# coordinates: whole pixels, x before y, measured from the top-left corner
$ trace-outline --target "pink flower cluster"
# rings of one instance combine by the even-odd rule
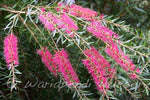
[[[8,67],[11,67],[11,65],[17,65],[15,66],[19,65],[18,56],[17,40],[17,38],[12,32],[11,34],[6,37],[5,36],[4,45],[4,54],[6,61]]]
[[[113,78],[113,76],[115,72],[115,70],[111,68],[110,64],[107,62],[105,58],[101,55],[100,54],[95,48],[91,47],[91,49],[88,49],[84,51],[85,55],[89,58],[87,59],[82,60],[84,65],[86,66],[89,72],[92,76],[97,87],[99,91],[103,92],[101,93],[106,93],[106,91],[109,87],[108,79],[111,78]]]
[[[54,54],[54,59],[56,63],[59,67],[59,69],[63,76],[69,86],[73,85],[75,83],[79,83],[79,81],[78,77],[73,68],[68,58],[68,56],[65,50],[63,48],[61,51],[57,51],[55,55]]]
[[[68,10],[68,14],[69,13],[76,16],[84,18],[86,20],[93,20],[93,17],[95,17],[99,14],[98,13],[88,8],[84,8],[81,6],[73,4],[74,5],[70,5],[67,10]]]
[[[58,20],[53,14],[49,12],[50,13],[44,13],[44,12],[40,14],[39,17],[40,21],[44,24],[45,28],[50,29],[48,30],[54,31],[55,30],[55,26],[58,22]],[[44,11],[46,10],[41,10]]]
[[[58,28],[65,29],[65,32],[69,34],[70,34],[71,38],[72,37],[76,34],[74,33],[77,29],[78,31],[78,27],[70,17],[65,14],[61,14],[63,15],[60,15],[60,21],[59,19],[60,23],[59,21],[60,25],[59,23]]]
[[[100,39],[104,42],[110,46],[107,46],[106,51],[122,68],[128,72],[134,72],[138,73],[140,72],[139,69],[136,69],[134,64],[133,63],[129,58],[129,57],[124,54],[121,50],[121,49],[119,50],[117,46],[113,40],[118,38],[118,35],[114,32],[112,31],[108,28],[102,25],[101,21],[97,21],[100,19],[103,19],[103,15],[100,15],[99,18],[95,18],[98,14],[98,13],[90,9],[86,8],[73,4],[69,6],[66,5],[62,3],[59,3],[58,5],[58,9],[57,7],[56,10],[61,12],[64,14],[62,14],[58,17],[59,16],[54,16],[54,14],[50,13],[51,12],[47,13],[46,14],[45,9],[41,9],[41,13],[42,12],[39,16],[39,18],[46,28],[52,31],[54,31],[56,26],[60,29],[62,29],[72,37],[74,37],[76,29],[77,31],[78,29],[78,27],[74,22],[67,14],[68,13],[75,16],[84,18],[86,20],[91,22],[91,25],[88,26],[87,29],[88,32],[92,33],[92,35],[99,39]],[[96,58],[97,56],[92,54],[96,54],[96,49],[92,48],[88,51],[87,56],[89,53],[89,59],[91,54],[91,56],[95,56],[95,60],[92,61],[88,59],[83,61],[86,66],[92,66],[94,71],[96,66],[102,66],[104,64],[100,61],[106,62],[108,61],[104,60],[99,61],[98,59],[104,59],[99,53],[99,57],[101,58]],[[59,56],[58,55],[62,52],[66,52],[63,50],[60,52],[59,50],[54,58],[64,58]],[[68,77],[66,72],[64,72],[61,70],[66,80],[69,82],[69,79],[66,78]],[[136,76],[135,74],[130,74],[131,78],[135,80]],[[111,70],[111,68],[107,67],[103,67],[103,71],[104,70]],[[61,69],[63,65],[62,65],[56,60],[58,66],[62,66],[58,68]],[[111,66],[106,64],[105,62],[104,66]],[[66,68],[70,68],[71,67],[66,67]],[[70,70],[68,73],[71,73]],[[90,59],[94,59],[93,57]],[[93,52],[91,51],[90,50],[93,50]],[[67,57],[65,58],[66,60],[67,58]],[[68,65],[71,66],[71,65],[72,64]],[[69,85],[71,83],[70,81]],[[94,62],[94,66],[93,64]],[[65,69],[65,67],[63,68]],[[105,86],[104,88],[106,88]],[[86,51],[85,52],[86,54]],[[98,55],[98,52],[97,53]],[[88,63],[85,63],[86,62]]]
[[[56,63],[55,65],[54,59],[53,59],[51,54],[47,48],[48,47],[43,47],[43,49],[41,50],[37,50],[37,52],[41,57],[42,61],[46,66],[49,70],[51,72],[52,72],[55,77],[57,77],[57,72],[58,72],[57,68],[58,70]]]
[[[69,7],[65,4],[61,2],[59,2],[58,5],[59,6],[55,9],[58,11],[66,13],[66,11],[68,8]]]
[[[116,39],[117,38],[119,37],[115,34],[117,33],[115,33],[106,27],[102,25],[100,21],[95,21],[91,22],[91,25],[87,27],[87,31],[91,33],[92,33],[92,35],[98,38],[99,39],[100,39],[105,42],[110,44],[113,43],[113,35]]]
[[[44,27],[52,31],[54,31],[56,28],[56,24],[58,28],[63,29],[64,29],[66,33],[68,33],[72,38],[75,34],[75,31],[78,30],[78,27],[70,17],[65,14],[60,15],[60,18],[59,18],[55,16],[53,16],[55,15],[49,12],[47,13],[43,13],[46,11],[43,9],[41,9],[42,12],[39,16],[40,21],[44,24]]]
[[[133,63],[128,56],[124,54],[122,50],[118,48],[118,46],[114,43],[112,43],[111,46],[107,46],[106,50],[104,51],[115,60],[126,72],[130,72],[128,71],[133,72],[134,72],[134,71],[138,73],[139,73],[139,69],[136,69],[135,65]],[[130,75],[132,79],[135,79],[136,77],[135,73],[134,75],[132,75],[134,74]]]
[[[81,6],[73,4],[69,6],[65,4],[61,3],[58,3],[58,8],[56,8],[57,11],[61,11],[65,13],[67,12],[72,15],[76,15],[75,16],[84,18],[84,19],[89,21],[94,20],[92,19],[98,15],[98,13],[88,8],[84,8]]]
[[[37,50],[37,52],[41,57],[42,61],[53,74],[53,75],[57,77],[58,72],[61,72],[66,81],[68,85],[68,86],[72,86],[75,83],[79,83],[79,81],[78,77],[73,68],[70,62],[69,61],[68,56],[65,50],[64,49],[61,51],[56,51],[55,55],[54,56],[53,58],[52,55],[47,48],[48,47],[45,47],[41,50]]]
[[[97,20],[93,21],[92,21],[90,26],[87,27],[87,31],[91,33],[92,33],[92,35],[98,38],[99,39],[100,39],[109,45],[108,47],[107,45],[106,52],[107,53],[121,66],[124,70],[128,72],[129,71],[139,73],[139,69],[136,69],[135,71],[135,66],[128,56],[125,55],[121,50],[121,49],[119,50],[117,46],[114,42],[113,38],[118,38],[117,34],[112,31],[106,27],[102,25],[100,21],[95,21]],[[133,72],[131,75],[130,73],[130,78],[135,79],[136,79],[136,76]]]

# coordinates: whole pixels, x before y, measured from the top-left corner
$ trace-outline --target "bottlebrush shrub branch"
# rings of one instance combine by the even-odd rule
[[[5,36],[4,45],[4,54],[6,61],[8,67],[11,67],[15,65],[16,66],[20,65],[19,64],[18,57],[18,50],[17,43],[18,41],[16,36],[12,33],[11,34],[6,37]]]
[[[11,35],[10,33],[9,35],[5,37],[4,42],[4,55],[7,65],[8,69],[9,67],[10,72],[10,76],[13,76],[9,78],[8,81],[9,82],[11,83],[11,87],[10,85],[11,91],[15,88],[16,90],[17,86],[16,88],[17,83],[19,83],[22,81],[17,80],[17,78],[15,74],[20,74],[22,73],[17,70],[16,71],[16,67],[19,65],[18,54],[18,42],[17,44],[18,40],[17,38],[11,31]]]
[[[114,52],[111,54],[109,52],[114,50],[109,50],[108,47],[113,46],[112,48],[113,48],[116,49],[118,54],[123,54],[122,51],[119,53],[119,48],[117,46],[114,48],[114,45],[116,45],[115,41],[113,40],[118,38],[118,35],[114,32],[112,31],[108,28],[102,25],[101,21],[98,20],[98,18],[94,18],[99,14],[96,12],[86,8],[84,8],[80,6],[74,5],[74,4],[70,6],[64,5],[66,4],[59,3],[58,6],[62,7],[63,5],[64,9],[59,9],[57,8],[56,10],[61,12],[64,13],[60,15],[60,17],[57,15],[51,13],[53,12],[45,12],[45,8],[41,9],[41,13],[42,12],[39,16],[39,18],[44,25],[46,29],[47,27],[50,31],[54,31],[55,29],[55,27],[57,27],[61,29],[65,29],[65,33],[72,34],[69,36],[73,37],[74,36],[73,31],[79,30],[78,29],[77,25],[75,25],[73,20],[68,16],[65,14],[68,13],[75,16],[80,17],[81,17],[86,20],[92,23],[87,28],[87,30],[88,32],[93,33],[91,34],[99,39],[100,39],[105,43],[109,45],[106,49],[106,53],[108,53],[111,57],[115,58],[112,55],[115,55],[115,52]],[[117,61],[128,73],[127,67],[129,66],[130,71],[134,71],[135,69],[135,67],[130,59],[125,55],[122,57],[119,56],[118,59],[120,59],[120,61],[115,59],[116,63]],[[128,62],[121,64],[121,62],[126,61],[124,60],[128,60]],[[134,79],[136,78],[135,76]],[[138,68],[137,70],[139,70]],[[131,78],[133,78],[132,76]]]
[[[84,65],[86,66],[89,72],[92,76],[95,83],[98,89],[101,93],[105,93],[105,95],[107,91],[105,90],[109,89],[109,85],[108,80],[109,79],[113,78],[113,76],[115,73],[115,69],[111,68],[110,64],[107,62],[105,58],[101,55],[100,54],[94,47],[89,48],[91,49],[87,49],[83,52],[88,56],[89,59],[86,59],[82,60]]]
[[[100,17],[101,18],[95,18],[98,14],[98,13],[89,9],[81,7],[81,6],[74,5],[74,4],[70,6],[64,5],[66,4],[59,3],[58,6],[61,7],[65,7],[61,9],[57,8],[56,9],[56,10],[62,12],[62,14],[58,15],[51,12],[45,12],[45,9],[43,8],[41,9],[41,13],[39,16],[39,18],[46,28],[52,31],[56,30],[56,27],[60,29],[65,29],[64,33],[67,33],[71,35],[69,35],[72,39],[74,36],[74,32],[78,30],[78,27],[74,22],[67,14],[77,16],[75,17],[80,17],[92,24],[87,27],[87,31],[91,33],[94,36],[101,40],[108,45],[106,49],[106,53],[108,53],[111,57],[115,59],[116,63],[117,62],[128,72],[128,70],[129,68],[131,72],[135,70],[135,67],[130,59],[125,55],[123,53],[122,51],[120,52],[118,47],[114,47],[116,44],[114,40],[118,38],[118,35],[114,32],[112,31],[108,28],[102,25],[101,21],[98,20],[103,18],[101,14]],[[84,53],[88,59],[84,60],[83,59],[83,63],[87,68],[89,72],[92,75],[96,85],[97,85],[98,90],[106,94],[107,92],[105,91],[109,88],[108,79],[109,78],[113,78],[113,76],[115,72],[115,70],[111,68],[109,64],[98,52],[97,50],[92,47],[91,49],[87,49]],[[61,72],[63,72],[63,75],[68,83],[70,84],[70,81],[68,81],[68,77],[69,75],[71,76],[73,74],[69,74],[67,75],[62,69]],[[136,79],[136,74],[134,72],[129,76],[133,79]],[[55,59],[57,58],[57,63],[60,66],[64,66],[59,64],[61,61],[58,60],[60,57],[58,58],[56,55]],[[118,51],[110,50],[109,48],[110,46]],[[116,58],[120,60],[116,60],[114,56],[112,55],[116,55],[117,57]],[[118,56],[117,55],[122,55],[120,54],[124,55],[122,57]],[[140,70],[138,68],[136,72]],[[61,69],[65,67],[60,67]],[[126,64],[124,61],[126,61],[127,60]],[[114,53],[117,52],[117,54]],[[76,79],[77,78],[73,79],[76,80]]]
[[[55,9],[63,14],[58,15],[51,12],[45,12],[45,11],[44,7],[41,11],[42,12],[39,16],[39,18],[46,28],[47,28],[51,31],[57,30],[55,28],[56,27],[60,29],[65,29],[64,33],[68,33],[70,37],[74,37],[74,36],[73,32],[78,30],[77,24],[76,26],[74,22],[68,15],[69,15],[78,17],[91,23],[87,28],[87,31],[97,38],[102,40],[107,45],[106,52],[110,56],[125,70],[130,76],[131,79],[136,79],[137,77],[138,76],[134,73],[139,73],[139,69],[137,68],[136,70],[136,68],[132,61],[126,56],[128,55],[124,55],[120,47],[119,49],[117,46],[118,45],[114,39],[116,40],[118,39],[118,35],[114,32],[112,31],[108,28],[102,25],[101,21],[99,20],[103,18],[103,15],[100,15],[98,19],[97,15],[98,17],[98,13],[87,8],[84,8],[80,6],[74,4],[69,6],[62,3],[59,3],[57,8]],[[92,63],[92,58],[88,57],[89,61],[87,60],[83,60],[84,65],[87,66],[88,69],[94,78],[96,84],[98,88],[101,92],[104,92],[103,88],[104,89],[108,89],[108,84],[107,82],[106,86],[100,86],[101,82],[98,82],[95,77],[96,77],[92,71],[90,71],[89,66],[97,66],[93,61],[94,65],[90,64]],[[50,15],[55,16],[55,18],[53,18],[47,17]],[[96,50],[92,48],[93,49],[90,51],[89,49],[89,54],[93,50]],[[41,15],[42,14],[46,17],[41,17]],[[100,68],[100,65],[103,63],[99,63],[99,67]],[[105,83],[107,79],[103,79],[105,80],[104,84]],[[102,56],[98,56],[100,57],[104,59]],[[98,70],[96,71],[100,70],[101,69],[96,69]],[[118,42],[120,42],[119,39]],[[92,69],[95,70],[95,68]],[[109,48],[111,47],[112,49]],[[130,69],[130,74],[129,72]],[[49,25],[49,29],[48,27]],[[101,76],[103,76],[102,74]],[[52,14],[49,14],[50,13]],[[49,23],[46,23],[47,22]],[[54,26],[55,24],[55,27]],[[115,50],[117,51],[114,51]],[[114,70],[113,71],[114,73]]]
[[[96,11],[73,4],[71,6],[62,3],[58,3],[58,5],[54,7],[38,7],[31,5],[27,7],[35,8],[37,12],[28,12],[34,15],[33,16],[37,15],[39,20],[43,23],[42,27],[44,27],[49,34],[48,36],[43,33],[33,21],[31,21],[38,30],[43,36],[48,38],[51,37],[49,44],[55,46],[51,48],[57,48],[57,52],[56,50],[54,55],[47,49],[48,45],[44,46],[42,42],[40,41],[39,37],[37,38],[38,34],[34,35],[30,29],[32,35],[36,41],[40,46],[40,48],[42,43],[43,48],[37,50],[37,52],[41,57],[42,61],[54,76],[57,76],[60,72],[66,82],[68,86],[70,86],[82,82],[78,80],[81,77],[77,75],[76,72],[72,66],[70,61],[68,58],[69,55],[66,53],[67,45],[63,45],[63,38],[65,38],[67,42],[64,43],[68,44],[73,43],[80,49],[80,53],[84,54],[84,58],[82,60],[82,64],[86,67],[97,87],[97,90],[101,93],[107,94],[109,89],[111,89],[111,80],[115,77],[115,81],[118,73],[117,67],[112,67],[112,61],[115,62],[115,66],[116,66],[117,62],[121,67],[127,74],[132,79],[137,80],[138,78],[144,86],[149,89],[147,85],[139,78],[140,74],[140,70],[132,60],[129,56],[125,54],[121,48],[119,37],[118,35],[107,27],[103,25],[102,20],[104,21],[103,14],[99,15]],[[10,63],[17,65],[19,64],[18,59],[16,54],[9,53],[8,46],[5,51],[5,56],[8,68],[10,65]],[[104,52],[100,53],[96,48],[101,48],[101,45],[97,46],[97,45],[93,46],[93,45],[89,43],[86,45],[88,40],[87,37],[95,37],[98,41],[98,39],[102,41],[104,45],[102,45],[107,54],[106,56]],[[24,23],[27,28],[33,27],[27,24],[27,22],[23,20],[19,14],[19,19]],[[13,13],[25,14],[27,13],[22,11],[18,11],[7,10]],[[11,47],[10,51],[16,51],[15,47],[17,46],[13,42],[14,48]],[[62,38],[62,39],[62,43],[56,43],[55,40]],[[58,39],[56,32],[62,35]],[[137,53],[141,55],[142,54],[132,49],[129,49]],[[107,58],[114,59],[110,61],[110,60],[105,57],[107,56],[111,56]],[[82,43],[81,44],[79,39],[77,42],[77,38],[80,38]],[[79,31],[81,30],[84,31],[83,34]],[[126,90],[131,94],[130,90]],[[10,61],[8,58],[13,59]],[[14,38],[12,41],[16,41]],[[48,41],[44,38],[46,42]],[[8,45],[6,43],[5,47]],[[35,28],[30,28],[33,29]],[[10,35],[13,36],[15,35]],[[64,49],[61,48],[66,48]]]

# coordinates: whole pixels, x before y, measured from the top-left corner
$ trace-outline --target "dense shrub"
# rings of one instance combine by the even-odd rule
[[[66,2],[54,1],[23,0],[9,1],[3,0],[1,3],[0,18],[1,16],[0,56],[1,60],[0,61],[0,98],[5,99],[40,99],[61,100],[65,99],[70,100],[86,99],[84,100],[93,99],[98,99],[102,100],[107,99],[121,99],[125,100],[136,99],[145,99],[149,100],[150,82],[149,65],[150,61],[149,56],[150,49],[149,19],[149,1],[145,0],[142,1],[138,0],[82,0],[76,0],[76,4],[70,4]]]

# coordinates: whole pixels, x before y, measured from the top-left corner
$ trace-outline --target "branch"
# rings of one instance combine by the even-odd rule
[[[8,6],[4,5],[3,8],[7,9],[5,10],[10,12],[13,13],[22,14],[26,14],[28,12],[24,11],[16,11],[9,8]],[[30,12],[30,14],[37,14],[34,12]]]

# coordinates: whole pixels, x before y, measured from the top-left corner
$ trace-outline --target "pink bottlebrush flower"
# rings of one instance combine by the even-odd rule
[[[18,41],[16,36],[12,33],[11,34],[6,37],[5,36],[4,43],[4,56],[6,60],[7,66],[10,67],[12,66],[10,65],[17,65],[15,66],[19,65],[18,56],[18,50],[17,43]]]
[[[40,21],[44,24],[45,28],[50,29],[48,30],[54,31],[55,30],[55,26],[58,22],[58,20],[52,13],[48,12],[49,13],[41,13],[39,16]]]
[[[42,23],[45,23],[46,21],[45,14],[43,14],[41,13],[38,17]]]
[[[66,13],[66,12],[68,8],[69,7],[65,4],[61,2],[59,2],[58,5],[58,7],[56,7],[56,10],[62,12]]]
[[[88,49],[84,51],[85,55],[89,58],[87,59],[82,60],[84,65],[86,66],[89,72],[92,76],[95,83],[99,91],[103,93],[106,93],[106,91],[109,87],[108,79],[111,78],[113,78],[113,76],[115,72],[115,70],[111,68],[110,64],[107,62],[105,58],[101,55],[100,54],[95,48],[91,47],[91,49]]]
[[[76,34],[74,33],[77,29],[78,31],[78,27],[70,17],[65,14],[62,14],[60,17],[60,21],[59,19],[60,23],[58,24],[58,28],[65,29],[65,32],[69,34],[70,34],[71,38],[72,37]]]
[[[100,19],[103,19],[104,15],[105,14],[101,14],[100,17]]]
[[[136,68],[132,61],[131,61],[127,55],[125,55],[121,49],[122,48],[119,49],[117,45],[114,43],[112,43],[111,46],[107,46],[106,50],[105,51],[108,55],[112,57],[124,70],[128,72],[129,71],[133,72],[134,70],[135,72],[135,68]]]
[[[84,18],[84,19],[89,21],[93,20],[93,17],[95,17],[99,14],[98,13],[88,8],[84,8],[81,6],[73,4],[69,6],[65,5],[67,4],[62,3],[58,3],[58,8],[57,6],[56,10],[59,11],[66,13],[67,12],[72,15],[76,15],[75,16]]]
[[[92,60],[95,65],[100,64],[101,63],[103,68],[106,67],[110,67],[110,64],[106,61],[104,57],[100,55],[98,51],[93,47],[90,48],[92,49],[88,49],[83,52],[86,54],[90,59],[91,57],[91,61]],[[96,63],[94,63],[94,62],[95,62]]]
[[[99,39],[101,39],[101,40],[110,44],[113,43],[113,36],[116,37],[117,36],[116,33],[115,33],[106,27],[102,25],[100,21],[95,21],[91,22],[91,25],[87,27],[87,31],[91,33],[93,33],[91,34]]]
[[[78,77],[73,68],[68,58],[68,56],[65,50],[63,48],[61,51],[57,51],[55,55],[54,54],[54,59],[56,63],[59,67],[59,70],[62,74],[64,78],[69,86],[73,85],[75,83],[79,83],[79,81]]]
[[[74,5],[70,5],[67,10],[68,12],[69,13],[78,17],[80,17],[84,18],[84,19],[89,21],[93,20],[93,17],[95,17],[99,14],[98,13],[88,8],[84,8],[78,5],[72,4]]]
[[[41,8],[41,11],[44,12],[45,12],[45,8]]]
[[[140,69],[138,67],[136,70],[136,73],[140,74],[138,73],[140,73]]]
[[[43,47],[43,49],[41,50],[37,50],[37,52],[41,57],[42,61],[46,66],[49,70],[51,72],[52,72],[55,77],[57,77],[57,71],[58,73],[57,66],[54,61],[54,59],[53,59],[51,54],[47,48],[48,47]]]
[[[134,72],[133,74],[130,74],[130,78],[135,80],[136,78],[137,80],[137,76]]]

